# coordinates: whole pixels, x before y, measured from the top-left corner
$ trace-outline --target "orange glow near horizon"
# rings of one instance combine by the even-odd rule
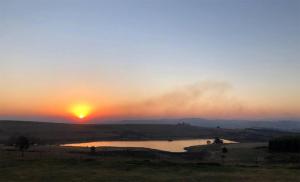
[[[0,119],[8,119],[58,121],[65,121],[79,123],[83,123],[104,120],[119,120],[131,118],[179,118],[196,117],[226,119],[246,119],[300,118],[299,97],[290,97],[287,94],[286,98],[273,96],[267,97],[262,97],[258,93],[247,97],[241,93],[234,90],[230,83],[214,81],[204,81],[189,85],[185,85],[159,93],[151,94],[147,96],[137,94],[135,95],[128,94],[122,95],[114,93],[96,91],[91,88],[82,89],[80,86],[76,87],[57,88],[58,90],[52,92],[32,90],[24,92],[7,92],[6,95],[0,93]]]
[[[92,107],[90,105],[86,104],[77,104],[73,105],[70,109],[71,113],[75,116],[80,119],[83,119],[90,115],[92,111]]]

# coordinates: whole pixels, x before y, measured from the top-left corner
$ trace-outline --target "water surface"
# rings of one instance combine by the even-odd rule
[[[164,151],[175,152],[185,152],[185,147],[193,146],[198,145],[207,145],[208,142],[212,143],[214,139],[190,139],[186,140],[175,140],[171,141],[163,140],[159,141],[155,140],[143,141],[99,141],[93,142],[79,143],[65,144],[61,146],[83,147],[93,147],[91,146],[98,147],[129,147],[146,148],[155,149]],[[235,142],[228,140],[223,140],[224,143],[235,143]]]

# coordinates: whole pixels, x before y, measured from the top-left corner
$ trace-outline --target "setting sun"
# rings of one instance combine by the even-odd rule
[[[90,106],[86,104],[78,104],[71,107],[71,113],[75,115],[77,118],[82,119],[87,117],[91,112],[91,106]]]

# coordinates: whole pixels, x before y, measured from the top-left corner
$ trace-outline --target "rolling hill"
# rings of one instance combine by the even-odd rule
[[[299,133],[266,129],[235,129],[213,128],[195,126],[187,124],[111,124],[76,124],[52,123],[25,121],[0,121],[0,142],[5,143],[10,137],[18,135],[24,135],[36,138],[46,143],[62,143],[82,141],[111,140],[152,140],[175,139],[202,138],[210,138],[219,137],[240,142],[247,141],[266,141],[275,137],[287,135],[294,135]]]

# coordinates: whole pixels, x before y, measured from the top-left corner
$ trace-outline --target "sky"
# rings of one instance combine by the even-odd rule
[[[136,118],[169,118],[192,117],[243,119],[300,119],[300,0],[294,0],[87,0],[0,0],[0,119],[12,119],[54,121],[76,121],[76,116],[85,114],[86,121],[94,120]]]

